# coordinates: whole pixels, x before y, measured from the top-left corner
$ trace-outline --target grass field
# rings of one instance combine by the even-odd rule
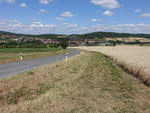
[[[9,78],[1,79],[0,82],[0,113],[150,113],[150,89],[141,83],[136,79],[132,76],[123,71],[120,67],[111,61],[110,59],[99,53],[93,52],[81,52],[81,54],[72,58],[67,62],[64,61],[59,63],[54,64],[38,68],[28,72]]]
[[[150,44],[146,44],[143,46],[150,46]]]
[[[8,49],[0,49],[0,64],[8,63],[10,62],[19,61],[20,59],[20,58],[19,54],[21,53],[23,54],[23,58],[24,60],[43,57],[54,55],[63,54],[68,50],[64,50],[59,48],[10,48]]]
[[[78,47],[78,48],[91,51],[95,51],[100,52],[104,54],[114,60],[121,66],[126,70],[133,74],[133,75],[137,76],[138,79],[142,80],[145,84],[150,85],[150,47],[142,46],[116,46],[114,47]]]

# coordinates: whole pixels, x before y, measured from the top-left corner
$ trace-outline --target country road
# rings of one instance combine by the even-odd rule
[[[50,56],[48,57],[35,59],[23,61],[10,63],[8,64],[0,64],[0,78],[10,76],[23,72],[28,71],[36,67],[43,66],[41,65],[51,64],[62,60],[66,58],[66,55],[66,54],[62,55]],[[80,53],[80,51],[79,50],[71,49],[69,54],[67,56],[70,57],[74,56]]]

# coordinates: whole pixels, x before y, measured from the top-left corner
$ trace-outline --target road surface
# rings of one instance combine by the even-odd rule
[[[34,59],[23,61],[10,63],[8,64],[0,64],[0,78],[10,76],[23,72],[28,71],[36,67],[43,66],[41,65],[51,64],[62,60],[66,58],[66,54],[62,55],[50,56],[49,57]],[[80,53],[80,51],[79,50],[71,49],[69,54],[68,55],[67,54],[68,58],[76,55]]]

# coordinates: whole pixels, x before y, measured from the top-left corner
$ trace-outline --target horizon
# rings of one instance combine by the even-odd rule
[[[34,0],[30,1],[24,0],[18,1],[20,0],[0,0],[0,31],[12,32],[12,33],[33,35],[44,34],[61,34],[65,35],[78,34],[82,34],[96,32],[110,32],[121,33],[144,34],[150,34],[150,9],[149,7],[150,1],[146,0],[141,1],[133,0],[132,1],[128,0],[125,1],[121,0],[77,0],[73,1],[69,0]]]
[[[145,35],[150,35],[149,33],[132,33],[118,32],[111,32],[107,31],[109,32],[105,31],[98,31],[94,32],[82,33],[78,34],[80,33],[72,34],[58,34],[60,33],[56,34],[49,33],[43,34],[30,34],[22,33],[18,33],[6,31],[0,31],[0,32],[9,33],[20,35],[68,35],[66,36],[73,35],[81,35],[95,33],[106,33],[104,32],[108,33],[112,33],[121,34],[125,34],[138,35],[142,34]]]

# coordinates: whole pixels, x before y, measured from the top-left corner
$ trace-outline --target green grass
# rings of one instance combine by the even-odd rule
[[[7,48],[3,49],[0,49],[0,54],[7,53],[18,53],[22,52],[23,53],[36,52],[49,52],[59,50],[63,50],[60,48]]]
[[[150,46],[150,44],[144,44],[144,46]]]
[[[10,63],[11,62],[20,61],[20,57],[19,54],[22,53],[23,55],[23,60],[26,60],[36,58],[46,57],[49,56],[61,54],[65,54],[67,50],[66,50],[59,48],[8,48],[10,49],[6,48],[8,49],[0,49],[0,64]]]
[[[68,60],[68,62],[64,61],[59,63],[42,67],[31,71],[32,73],[29,77],[29,72],[23,73],[14,77],[0,80],[0,113],[62,113],[150,113],[150,89],[142,84],[137,79],[125,72],[120,67],[104,56],[102,54],[94,52],[85,52],[79,55]]]
[[[31,71],[30,71],[26,73],[29,75],[33,75],[35,73]]]

